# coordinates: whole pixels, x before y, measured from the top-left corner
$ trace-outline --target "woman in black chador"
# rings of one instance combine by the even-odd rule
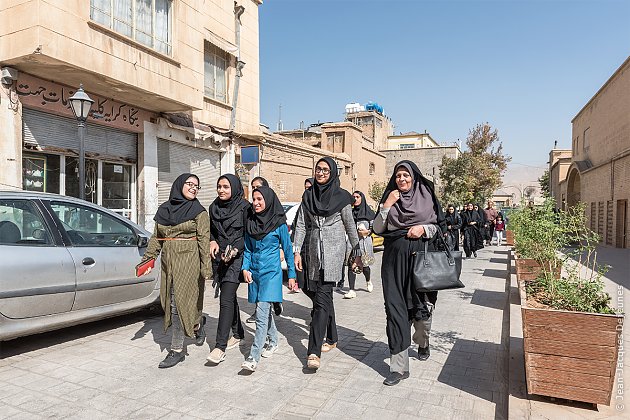
[[[433,309],[437,299],[437,292],[421,293],[416,292],[411,277],[411,264],[412,254],[421,250],[427,240],[430,249],[436,250],[441,236],[447,231],[442,209],[435,195],[433,183],[424,177],[413,162],[405,160],[397,164],[380,202],[380,209],[373,223],[374,232],[384,237],[385,241],[381,272],[387,322],[386,329],[391,356],[390,361],[390,373],[383,383],[390,386],[398,384],[401,380],[409,377],[409,359],[408,350],[412,339],[418,346],[418,358],[425,361],[429,356],[429,335],[431,326]],[[415,331],[412,338],[411,330],[412,324]]]
[[[453,205],[452,204],[447,207],[447,211],[445,217],[446,224],[447,228],[447,242],[452,250],[458,251],[459,249],[460,228],[462,227],[462,219],[461,217]]]
[[[466,210],[463,214],[462,220],[463,224],[464,239],[463,244],[466,257],[469,258],[473,255],[477,257],[476,251],[483,248],[483,239],[481,231],[483,220],[479,212],[474,209],[474,205],[468,202]]]

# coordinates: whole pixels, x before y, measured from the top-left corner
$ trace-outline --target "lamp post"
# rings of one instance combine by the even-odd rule
[[[78,122],[79,144],[79,198],[85,201],[85,158],[84,143],[85,139],[86,123],[91,107],[94,102],[85,92],[81,83],[79,88],[74,95],[69,98],[72,110]]]

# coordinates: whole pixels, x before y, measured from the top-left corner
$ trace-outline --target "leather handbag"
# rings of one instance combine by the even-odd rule
[[[428,251],[428,241],[424,241],[424,250],[412,253],[412,266],[411,275],[414,287],[417,292],[426,292],[451,289],[462,288],[466,286],[459,280],[461,272],[462,264],[462,251],[452,251],[447,245],[442,235],[438,235],[443,246],[444,250],[434,251]]]

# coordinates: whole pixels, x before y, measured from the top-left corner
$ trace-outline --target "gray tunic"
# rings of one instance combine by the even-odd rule
[[[346,250],[346,234],[353,249],[352,256],[361,256],[358,244],[359,240],[352,212],[351,205],[347,205],[339,212],[327,217],[322,217],[312,214],[301,206],[296,217],[294,243],[293,252],[299,254],[304,243],[308,279],[319,279],[319,269],[324,270],[324,282],[336,282],[341,279]]]

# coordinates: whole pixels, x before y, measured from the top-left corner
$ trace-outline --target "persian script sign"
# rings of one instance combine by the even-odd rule
[[[66,86],[43,80],[21,72],[16,89],[17,93],[23,105],[34,108],[66,116],[73,117],[73,113],[68,99],[75,93],[75,89]],[[106,98],[88,93],[94,101],[89,117],[89,122],[122,129],[128,131],[143,132],[143,121],[148,121],[153,117],[158,117],[154,113]]]

